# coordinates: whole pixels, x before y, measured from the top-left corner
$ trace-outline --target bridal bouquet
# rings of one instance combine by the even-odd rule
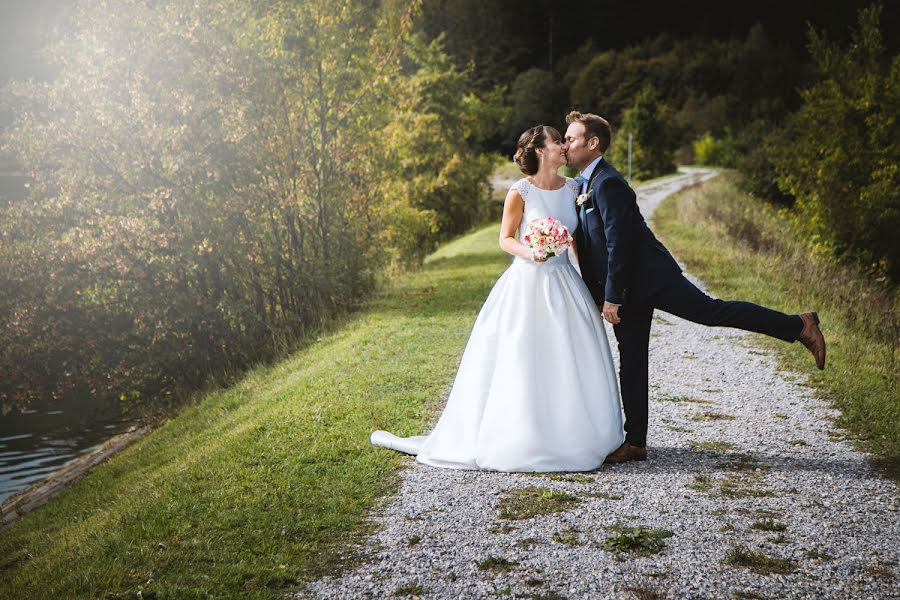
[[[560,221],[551,217],[536,219],[527,224],[523,240],[524,244],[530,247],[537,258],[550,258],[558,255],[572,244],[573,239],[568,230]]]

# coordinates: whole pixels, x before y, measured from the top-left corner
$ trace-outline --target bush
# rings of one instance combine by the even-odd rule
[[[762,120],[758,120],[751,123],[740,131],[739,138],[742,150],[734,166],[742,173],[738,183],[742,189],[756,197],[779,205],[792,206],[794,199],[790,194],[786,194],[778,185],[778,176],[772,157],[777,153],[775,149],[778,144],[782,143],[783,127],[775,123]]]
[[[874,6],[860,11],[858,27],[848,48],[834,46],[823,36],[811,29],[809,48],[821,76],[820,80],[803,91],[803,106],[791,119],[786,140],[773,145],[773,159],[778,175],[778,184],[784,192],[796,197],[798,222],[820,248],[838,255],[861,260],[874,272],[900,283],[900,246],[897,242],[900,220],[900,110],[900,56],[886,57],[879,26],[881,8]]]
[[[693,142],[694,159],[697,164],[724,167],[728,168],[734,167],[739,158],[740,148],[737,140],[729,132],[723,138],[715,139],[709,131]]]

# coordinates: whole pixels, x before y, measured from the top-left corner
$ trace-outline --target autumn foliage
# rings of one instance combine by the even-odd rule
[[[125,398],[163,397],[264,360],[369,297],[386,265],[403,263],[478,218],[478,203],[487,196],[479,142],[492,112],[468,90],[467,71],[431,68],[442,59],[440,44],[413,49],[410,30],[418,3],[397,0],[379,4],[325,1],[248,3],[234,0],[152,2],[120,1],[80,3],[75,29],[47,50],[59,74],[50,82],[13,82],[5,89],[2,102],[18,116],[3,145],[31,177],[31,185],[25,201],[0,201],[0,397],[8,407],[37,395],[104,394]],[[454,144],[418,144],[406,130],[421,121]],[[453,119],[428,100],[438,89],[442,100],[455,101]],[[461,195],[467,204],[462,211],[453,201]],[[426,182],[425,192],[409,183]]]

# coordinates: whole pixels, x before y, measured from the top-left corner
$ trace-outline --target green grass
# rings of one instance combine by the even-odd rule
[[[665,547],[664,539],[674,536],[672,532],[664,529],[652,529],[640,527],[613,526],[613,532],[600,544],[603,549],[610,552],[627,553],[645,556],[661,552]]]
[[[562,595],[559,593],[552,590],[544,593],[529,594],[523,597],[527,600],[566,600],[566,596]]]
[[[753,487],[759,483],[759,477],[751,474],[741,474],[740,476],[734,477],[728,477],[719,481],[719,491],[723,496],[731,498],[753,498],[772,497],[776,495],[775,492],[769,489]]]
[[[713,495],[717,492],[727,498],[758,498],[776,496],[775,492],[770,489],[754,487],[762,483],[762,474],[755,471],[749,471],[736,476],[717,479],[709,475],[701,474],[694,475],[693,480],[684,487],[688,489]],[[714,490],[714,485],[718,485],[718,490]]]
[[[749,549],[743,546],[737,546],[728,551],[723,564],[730,566],[747,568],[757,573],[764,574],[788,574],[794,572],[795,566],[791,560],[772,557],[768,556],[761,552]]]
[[[814,548],[805,551],[804,556],[809,559],[816,560],[821,560],[828,561],[835,560],[833,556],[827,553]]]
[[[579,545],[578,531],[572,527],[563,531],[558,532],[551,537],[553,541],[567,545]]]
[[[870,575],[883,578],[893,578],[894,573],[890,567],[891,563],[879,560],[874,564],[864,567],[863,571]]]
[[[528,519],[536,516],[561,512],[571,508],[579,502],[578,498],[560,490],[538,487],[528,487],[510,490],[509,495],[500,499],[498,506],[498,518],[509,520],[517,520]]]
[[[613,500],[622,500],[624,496],[620,495],[612,494],[604,492],[591,492],[586,495],[588,496],[602,499]]]
[[[595,482],[595,480],[587,476],[575,474],[559,473],[552,473],[545,476],[550,480],[574,483],[590,484]]]
[[[725,441],[692,441],[688,443],[693,449],[700,452],[723,453],[737,450],[737,447],[733,443]]]
[[[685,486],[688,488],[695,491],[704,492],[708,492],[711,488],[713,480],[709,475],[694,475],[693,481]]]
[[[397,489],[397,471],[409,460],[394,452],[371,447],[368,437],[373,429],[387,429],[404,435],[424,433],[434,406],[453,377],[474,319],[490,288],[509,261],[497,246],[497,226],[492,224],[444,247],[420,270],[398,279],[363,312],[349,318],[315,343],[271,366],[256,369],[231,388],[206,394],[137,443],[94,470],[76,486],[0,535],[0,598],[142,597],[226,597],[277,598],[299,588],[303,582],[336,571],[348,559],[348,547],[372,531],[365,517],[379,499]]]
[[[754,457],[747,453],[735,452],[726,456],[726,461],[721,465],[724,469],[734,471],[745,471],[768,470],[767,466],[761,463]]]
[[[731,173],[665,200],[654,215],[654,229],[673,253],[719,297],[747,300],[789,313],[817,310],[828,345],[827,369],[816,371],[811,354],[799,343],[789,344],[760,335],[756,336],[757,345],[774,351],[782,370],[805,373],[818,395],[842,411],[837,423],[851,432],[854,441],[872,454],[874,464],[895,480],[900,481],[900,370],[896,363],[897,318],[900,313],[900,297],[879,287],[851,268],[814,254],[791,228],[790,223],[767,204],[738,191]]]
[[[734,420],[736,417],[729,415],[712,411],[706,411],[708,412],[699,413],[692,416],[691,419],[697,421],[709,421],[730,420]]]
[[[394,591],[394,596],[397,597],[411,597],[409,596],[418,597],[427,594],[427,589],[419,584],[415,583],[413,584],[408,584],[397,587]]]
[[[509,572],[520,563],[497,556],[489,555],[477,564],[477,569],[481,571]]]
[[[750,526],[751,529],[755,530],[771,532],[784,532],[788,527],[783,523],[778,522],[768,518],[753,522]]]
[[[706,399],[702,399],[689,397],[685,396],[673,396],[669,395],[667,396],[662,396],[655,399],[658,401],[664,402],[681,403],[713,404],[714,402]]]

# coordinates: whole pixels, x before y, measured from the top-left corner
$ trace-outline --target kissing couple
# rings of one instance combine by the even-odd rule
[[[712,299],[684,277],[680,267],[648,227],[637,206],[635,190],[603,156],[611,142],[611,125],[598,115],[573,111],[567,114],[565,138],[555,128],[538,124],[520,136],[514,160],[525,176],[515,183],[506,196],[500,230],[500,247],[515,258],[491,290],[476,319],[446,405],[433,431],[428,436],[401,437],[379,430],[372,434],[371,443],[414,455],[418,462],[444,468],[523,472],[592,471],[604,464],[647,460],[648,400],[648,347],[653,313],[656,308],[701,325],[731,327],[765,334],[788,342],[801,341],[811,352],[819,369],[825,366],[825,341],[815,312],[789,315],[747,302]],[[552,216],[574,235],[574,244],[552,256],[525,243],[527,224]],[[609,344],[602,318],[613,324],[620,360],[621,400]],[[581,172],[574,180],[557,174],[564,164]],[[575,252],[581,275],[569,260],[568,250]]]

